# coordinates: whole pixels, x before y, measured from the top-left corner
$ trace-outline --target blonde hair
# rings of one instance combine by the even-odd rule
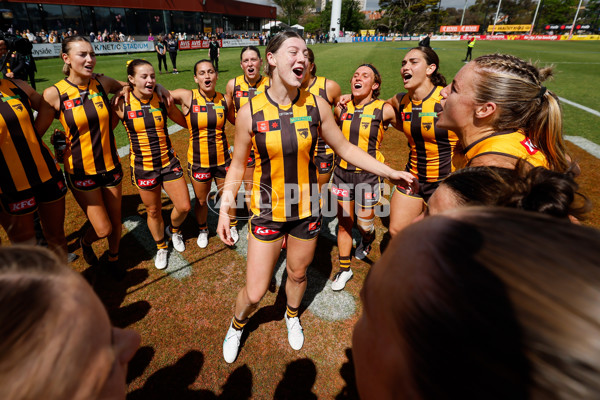
[[[505,54],[491,54],[477,57],[473,62],[480,79],[475,80],[475,102],[481,104],[491,101],[499,107],[493,123],[496,131],[510,130],[522,130],[535,146],[541,150],[546,157],[551,169],[564,172],[568,169],[570,164],[562,134],[563,128],[562,111],[557,96],[542,85],[545,80],[552,77],[553,67],[538,68],[531,63],[514,56]]]
[[[407,228],[396,237],[373,270],[380,269],[377,288],[367,280],[364,291],[377,291],[383,299],[389,295],[389,329],[399,336],[394,345],[406,350],[413,381],[423,399],[600,399],[600,278],[600,231],[541,214],[505,208],[467,207],[428,218]],[[404,260],[411,260],[415,260],[403,266]]]
[[[90,373],[90,364],[96,350],[85,340],[92,328],[79,318],[73,318],[73,309],[86,307],[78,302],[82,300],[74,297],[69,282],[77,278],[84,284],[83,279],[65,265],[51,252],[38,246],[5,246],[0,249],[0,398],[13,400],[42,399],[52,400],[97,398],[107,377],[97,377]]]

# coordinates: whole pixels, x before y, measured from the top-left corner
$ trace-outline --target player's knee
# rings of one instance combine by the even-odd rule
[[[108,223],[103,223],[96,226],[95,225],[94,230],[98,238],[101,239],[108,237],[112,232],[112,226]]]
[[[149,219],[158,220],[162,218],[161,211],[161,207],[159,206],[150,206],[146,208],[147,215]]]
[[[257,288],[252,288],[248,287],[246,291],[247,293],[247,300],[250,307],[254,307],[258,305],[266,293],[267,289],[267,288],[262,289],[262,288],[255,287]]]
[[[188,201],[187,203],[180,204],[177,206],[177,210],[182,214],[187,214],[191,209],[191,205]]]

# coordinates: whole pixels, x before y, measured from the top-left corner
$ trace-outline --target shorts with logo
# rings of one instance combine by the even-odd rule
[[[318,154],[314,156],[314,162],[317,168],[319,174],[327,174],[331,172],[333,168],[334,164],[334,152],[329,154]]]
[[[15,216],[26,215],[37,211],[39,204],[45,204],[54,202],[63,198],[66,194],[67,188],[62,172],[61,172],[49,180],[32,188],[22,191],[11,193],[4,193],[0,194],[0,200],[3,210],[7,213]]]
[[[230,164],[230,161],[222,165],[213,167],[204,168],[193,166],[189,163],[187,169],[189,177],[195,181],[202,183],[208,182],[215,178],[219,178],[224,179]]]
[[[342,168],[336,167],[333,173],[332,185],[331,190],[334,198],[341,202],[349,202],[354,201],[363,208],[372,208],[379,204],[380,199],[382,192],[382,178],[374,174],[362,171],[358,172],[349,171]]]
[[[286,234],[295,238],[307,241],[312,240],[317,238],[321,228],[321,214],[293,221],[281,222],[276,222],[259,216],[253,215],[250,220],[250,232],[254,238],[262,242],[273,242],[281,238]]]
[[[422,182],[424,183],[419,182],[419,189],[418,193],[413,193],[411,188],[396,185],[394,189],[403,194],[409,197],[418,198],[423,199],[426,203],[439,185],[441,181],[436,182]]]
[[[174,181],[183,177],[183,170],[177,157],[173,157],[167,166],[157,170],[146,171],[130,167],[131,173],[131,180],[133,185],[142,190],[152,190],[159,186],[164,182]]]
[[[93,175],[77,174],[66,174],[68,187],[73,191],[75,190],[84,191],[91,191],[103,187],[116,187],[121,183],[123,175],[120,163],[116,168],[106,173]]]

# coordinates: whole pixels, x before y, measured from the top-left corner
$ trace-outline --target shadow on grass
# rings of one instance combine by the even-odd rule
[[[340,369],[340,376],[345,380],[345,385],[341,392],[336,395],[335,400],[359,400],[359,397],[356,385],[356,380],[354,370],[353,356],[351,347],[346,349],[346,354],[348,361],[344,363]]]
[[[143,387],[128,394],[127,399],[131,400],[178,399],[176,400],[200,399],[228,399],[250,399],[252,395],[252,373],[246,365],[241,366],[232,372],[222,387],[222,392],[218,395],[209,390],[201,389],[191,389],[190,387],[197,379],[204,364],[204,356],[202,352],[193,350],[187,353],[174,364],[165,367],[152,374],[146,381]],[[130,363],[130,372],[127,377],[129,382],[141,375],[150,362],[154,354],[154,349],[147,347],[142,347],[136,354]]]
[[[273,398],[277,400],[306,400],[317,399],[317,396],[311,391],[316,380],[317,372],[314,362],[307,358],[294,361],[287,365],[283,378],[278,385]]]

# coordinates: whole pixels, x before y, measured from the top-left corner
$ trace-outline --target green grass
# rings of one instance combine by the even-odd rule
[[[555,76],[553,81],[547,83],[548,88],[556,92],[559,96],[596,110],[600,110],[600,56],[600,41],[549,42],[537,41],[478,41],[473,52],[475,56],[495,52],[509,53],[527,59],[538,61],[540,65],[555,64]],[[311,46],[315,52],[318,74],[337,81],[345,93],[349,92],[349,81],[356,67],[362,63],[369,62],[375,65],[383,76],[382,98],[388,98],[404,89],[399,73],[401,60],[408,50],[417,44],[412,41],[400,42],[337,44],[326,44]],[[570,105],[564,105],[565,134],[582,136],[600,145],[600,132],[596,128],[599,118]],[[192,77],[192,68],[196,61],[209,57],[206,50],[180,51],[177,59],[180,75],[158,75],[158,82],[170,89],[195,87]],[[461,61],[466,51],[465,42],[435,41],[431,43],[440,57],[441,71],[449,81],[463,65]],[[156,65],[156,57],[153,52],[122,55],[99,56],[95,71],[120,80],[126,80],[126,61],[133,58],[144,58]],[[241,73],[239,65],[239,48],[225,48],[221,50],[220,66],[221,70],[217,90],[224,92],[227,81]],[[37,60],[38,70],[38,90],[41,91],[61,79],[62,59],[57,59]],[[119,126],[116,131],[118,146],[126,145],[128,141],[123,127]],[[61,126],[56,121],[52,128]],[[168,59],[169,70],[171,65]]]

